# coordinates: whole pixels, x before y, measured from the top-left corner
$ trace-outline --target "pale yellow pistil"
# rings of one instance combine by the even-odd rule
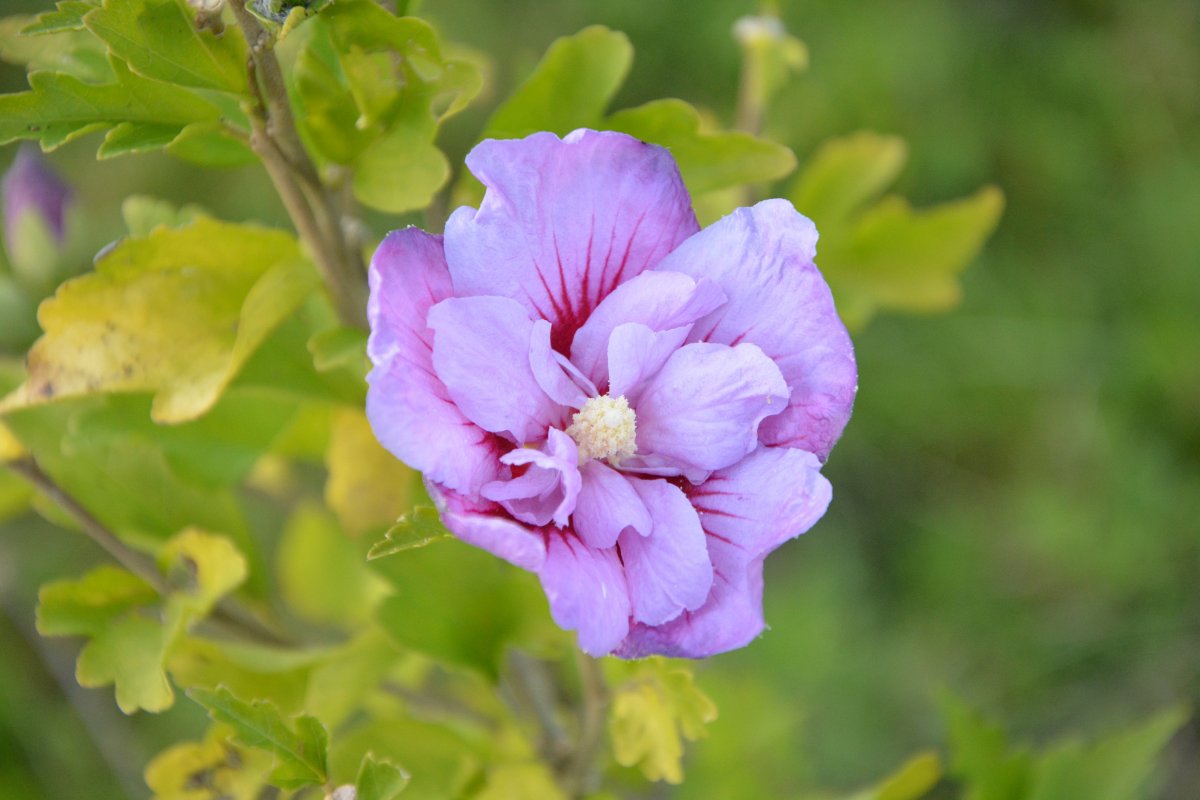
[[[616,467],[622,460],[633,456],[636,451],[636,415],[624,396],[613,397],[606,395],[588,399],[580,410],[573,417],[573,422],[565,431],[577,444],[581,464],[592,458],[604,459]]]

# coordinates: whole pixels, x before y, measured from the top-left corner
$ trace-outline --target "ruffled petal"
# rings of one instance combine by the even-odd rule
[[[434,332],[432,363],[449,396],[467,418],[485,430],[505,436],[516,444],[545,439],[547,428],[560,422],[564,411],[547,396],[538,383],[529,364],[533,323],[524,308],[512,300],[500,297],[453,297],[442,301],[428,311],[428,323]]]
[[[614,329],[609,340],[608,357],[609,394],[616,396],[625,396],[631,404],[635,404],[646,381],[660,370],[669,358],[685,341],[690,325],[661,331],[656,331],[639,323],[625,323]]]
[[[562,431],[551,428],[543,449],[521,448],[513,450],[501,457],[500,462],[514,466],[527,465],[526,471],[517,478],[485,484],[480,491],[483,497],[497,502],[518,520],[536,526],[542,526],[553,522],[558,528],[566,527],[570,514],[575,510],[582,483],[578,462],[578,452],[575,442]]]
[[[552,349],[550,339],[551,329],[550,322],[543,320],[536,320],[533,324],[529,356],[530,366],[536,381],[545,393],[557,404],[578,409],[586,402],[588,396],[595,393],[595,387],[588,381],[579,381],[586,385],[587,389],[581,388],[574,378],[579,374],[565,358]]]
[[[546,554],[545,541],[543,535],[497,513],[498,509],[490,504],[482,506],[454,493],[441,490],[437,486],[427,482],[430,495],[439,511],[444,525],[458,538],[474,546],[479,547],[521,568],[534,572],[540,571],[544,563]]]
[[[653,525],[650,513],[639,495],[625,476],[597,460],[589,460],[580,468],[583,478],[583,485],[578,497],[572,521],[574,529],[588,546],[598,549],[613,547],[622,531],[630,527],[643,536],[650,534]]]
[[[730,344],[754,342],[778,365],[792,392],[787,410],[763,423],[759,433],[763,443],[809,450],[824,460],[849,419],[857,386],[857,374],[852,344],[834,306],[828,286],[814,264],[817,233],[811,221],[801,215],[785,200],[766,200],[750,208],[739,209],[689,239],[659,264],[659,268],[712,279],[728,294],[729,302],[693,326],[690,340]]]
[[[618,285],[658,263],[671,249],[699,229],[686,191],[669,151],[620,133],[579,130],[561,139],[550,133],[539,133],[520,140],[485,140],[466,157],[469,169],[488,188],[479,209],[459,208],[446,223],[446,249],[456,295],[500,295],[519,301],[531,314],[552,322],[554,349],[567,354],[572,337],[602,299]]]
[[[781,411],[787,406],[788,388],[777,366],[754,344],[741,344],[734,347],[705,343],[693,343],[676,350],[662,367],[642,388],[635,409],[637,417],[637,450],[639,454],[672,463],[693,482],[702,481],[708,472],[730,466],[755,449],[759,424],[764,418]]]
[[[602,301],[576,334],[571,346],[571,361],[600,387],[608,380],[608,359],[610,355],[610,337],[617,327],[627,323],[639,323],[656,332],[685,327],[685,335],[692,323],[719,308],[726,300],[725,293],[713,282],[706,280],[697,281],[683,273],[655,270],[640,274],[618,287]]]
[[[699,517],[681,490],[664,480],[635,480],[631,482],[652,517],[653,527],[648,537],[627,529],[619,538],[620,552],[625,569],[635,621],[649,625],[661,625],[679,616],[682,611],[698,609],[708,597],[713,581],[713,571]]]
[[[622,641],[629,629],[630,601],[625,576],[615,549],[591,549],[570,535],[547,534],[546,559],[538,575],[547,597],[553,619],[561,628],[578,631],[579,647],[590,655],[598,657],[609,653]]]
[[[700,609],[685,613],[665,626],[635,625],[617,653],[627,658],[655,654],[698,658],[745,646],[762,631],[762,566],[764,558],[781,543],[806,531],[823,515],[831,499],[831,486],[819,472],[820,462],[814,454],[795,449],[762,447],[732,467],[715,472],[707,482],[689,489],[688,498],[698,513],[715,573],[710,596]]]
[[[498,473],[499,442],[463,415],[434,371],[432,362],[433,332],[425,323],[430,308],[451,294],[451,285],[440,238],[414,228],[389,233],[372,258],[369,275],[371,291],[367,305],[371,328],[367,351],[375,367],[368,377],[367,414],[377,438],[393,454],[437,483],[468,494],[476,494],[482,484],[495,479]]]

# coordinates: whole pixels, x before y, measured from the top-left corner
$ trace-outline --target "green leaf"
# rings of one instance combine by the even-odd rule
[[[196,25],[194,14],[181,0],[105,0],[103,6],[88,13],[83,19],[87,28],[108,44],[112,53],[126,62],[132,70],[146,77],[193,88],[210,89],[248,95],[245,42],[235,31],[219,36]]]
[[[399,124],[386,134],[377,139],[363,151],[356,162],[353,183],[354,196],[364,204],[382,211],[397,214],[426,207],[436,192],[444,185],[450,174],[449,163],[444,155],[431,143],[435,130],[431,119],[413,124]]]
[[[84,29],[83,17],[90,11],[98,7],[99,2],[88,2],[80,0],[63,0],[58,2],[55,10],[43,12],[36,19],[21,30],[22,34],[30,35],[80,30]]]
[[[0,145],[19,139],[38,140],[44,149],[51,150],[94,130],[109,129],[115,141],[111,148],[100,147],[102,156],[158,147],[177,138],[193,123],[217,121],[220,115],[218,108],[195,95],[168,84],[134,75],[123,62],[114,59],[110,62],[117,82],[103,85],[88,84],[70,75],[36,71],[29,76],[31,91],[0,96]]]
[[[204,210],[195,204],[178,207],[168,201],[142,195],[131,195],[122,202],[121,209],[122,217],[131,235],[137,237],[146,237],[156,228],[163,226],[172,228],[181,227],[194,222],[200,217],[205,215]]]
[[[468,62],[442,59],[433,29],[420,19],[396,17],[368,0],[348,0],[327,6],[305,27],[307,39],[296,60],[295,86],[303,112],[299,118],[307,140],[320,158],[354,168],[352,187],[360,202],[387,212],[398,213],[424,207],[449,176],[449,163],[433,144],[440,122],[463,107],[482,85],[478,69]]]
[[[107,416],[104,410],[115,398],[83,398],[8,412],[4,423],[53,479],[111,530],[141,549],[154,549],[185,527],[193,525],[231,535],[242,551],[252,557],[256,550],[236,499],[228,489],[216,490],[181,480],[160,442],[141,436],[102,435],[87,423],[96,415]],[[37,509],[59,524],[74,528],[74,523],[53,512],[53,505],[42,502]],[[145,418],[143,428],[153,429]]]
[[[369,366],[366,356],[367,333],[359,328],[337,326],[317,333],[308,341],[307,348],[312,356],[315,368],[322,373],[344,367],[358,370],[364,376]]]
[[[989,723],[978,713],[953,696],[943,698],[943,706],[948,725],[951,756],[950,773],[967,786],[963,800],[1023,800],[1028,794],[1031,778],[1032,761],[1027,750],[1011,748],[1004,733],[999,727]]]
[[[818,262],[834,293],[842,317],[850,328],[862,327],[878,310],[891,309],[918,312],[943,311],[959,302],[961,291],[957,276],[976,255],[997,224],[1003,207],[1003,195],[996,187],[986,187],[969,198],[927,209],[915,210],[901,197],[889,196],[870,204],[895,178],[905,159],[901,140],[869,134],[858,134],[824,144],[798,177],[788,196],[802,213],[812,216],[822,234]]]
[[[1163,774],[1158,763],[1160,753],[1190,715],[1187,709],[1176,707],[1162,712],[1140,724],[1107,736],[1094,744],[1088,745],[1073,741],[1057,745],[1038,758],[1029,800],[1057,800],[1061,798],[1087,798],[1091,800],[1132,800],[1150,797],[1153,778]]]
[[[385,538],[372,546],[367,555],[368,560],[372,560],[427,546],[452,537],[442,524],[435,508],[420,505],[398,520],[385,534]]]
[[[112,395],[103,403],[79,412],[72,420],[63,442],[64,451],[86,453],[101,445],[117,448],[135,439],[160,450],[168,467],[181,481],[213,489],[235,485],[247,475],[259,458],[267,452],[298,411],[293,402],[234,387],[223,394],[210,411],[198,419],[170,426],[157,425],[150,419],[151,399],[145,395]]]
[[[97,635],[115,618],[135,609],[155,604],[158,599],[157,592],[144,581],[125,570],[114,566],[104,565],[93,570],[82,578],[75,580],[63,580],[44,585],[40,590],[36,621],[38,633],[45,636]]]
[[[615,759],[622,766],[637,766],[647,779],[677,784],[683,781],[682,761],[684,740],[694,741],[705,735],[705,725],[716,718],[717,711],[711,700],[695,686],[692,673],[688,668],[674,666],[662,659],[654,658],[628,668],[631,678],[616,689],[610,711],[609,730]]]
[[[305,620],[313,623],[355,627],[371,614],[388,590],[381,580],[366,567],[361,547],[345,535],[328,512],[317,504],[305,504],[299,508],[288,523],[278,547],[276,568],[280,591],[292,610]]]
[[[28,72],[44,70],[67,73],[84,81],[94,83],[111,82],[114,77],[105,46],[90,33],[83,29],[81,15],[96,6],[86,3],[78,3],[82,7],[78,26],[66,23],[74,17],[64,18],[64,24],[49,30],[43,35],[30,35],[30,18],[22,16],[0,18],[0,60],[24,66]]]
[[[188,696],[207,709],[212,720],[228,725],[233,731],[233,739],[243,746],[260,749],[272,753],[276,758],[276,768],[271,781],[286,789],[294,789],[309,785],[325,783],[327,778],[327,734],[319,721],[310,716],[302,716],[297,720],[294,728],[288,724],[275,706],[267,701],[243,702],[222,686],[213,691],[197,688],[188,690]]]
[[[387,760],[379,759],[369,752],[364,757],[355,784],[355,800],[392,800],[407,787],[410,777],[406,771]]]
[[[174,701],[174,693],[162,667],[167,641],[162,624],[158,619],[131,614],[114,620],[98,632],[79,654],[76,670],[76,679],[81,686],[91,688],[115,684],[117,704],[124,713],[131,714],[143,709],[154,713],[169,708]]]
[[[40,590],[36,624],[40,633],[47,636],[84,635],[91,637],[78,656],[76,678],[81,686],[96,687],[115,684],[117,704],[127,715],[143,709],[153,712],[164,710],[172,704],[174,695],[162,666],[168,640],[154,607],[158,600],[158,594],[143,581],[124,570],[103,565],[80,579],[60,581],[46,585]]]
[[[975,256],[997,224],[1003,207],[1003,195],[994,187],[986,187],[970,198],[919,211],[912,209],[904,199],[890,196],[862,214],[847,238],[827,240],[819,262],[833,289],[835,298],[847,297],[846,322],[854,327],[878,307],[927,312],[949,309],[960,301],[961,291],[957,276]]]
[[[471,667],[490,677],[497,676],[504,648],[538,632],[534,627],[547,618],[545,599],[532,576],[483,551],[450,538],[428,547],[411,549],[393,557],[374,560],[371,565],[388,580],[394,592],[379,605],[378,618],[385,631],[398,643],[443,661]]]
[[[798,178],[789,195],[798,209],[822,225],[840,223],[880,196],[898,177],[907,159],[907,146],[902,138],[863,131],[845,137],[828,140],[819,148]]]
[[[295,240],[281,231],[202,218],[180,230],[160,228],[145,237],[127,239],[97,260],[95,272],[67,282],[40,308],[39,319],[45,333],[28,354],[28,381],[4,401],[1,411],[68,396],[105,392],[154,391],[152,415],[156,421],[172,423],[193,419],[208,410],[258,346],[317,287],[317,274],[301,256]]]
[[[680,100],[664,99],[616,112],[608,118],[604,127],[627,133],[640,139],[667,147],[677,162],[687,187],[693,195],[743,184],[775,180],[788,174],[795,167],[795,157],[787,147],[740,132],[715,132],[702,129],[700,114],[690,105]]]
[[[515,138],[543,130],[563,135],[579,127],[597,127],[602,119],[604,111],[627,75],[633,56],[632,46],[625,35],[600,26],[591,26],[574,35],[561,38],[553,43],[529,77],[496,111],[485,126],[484,137]]]

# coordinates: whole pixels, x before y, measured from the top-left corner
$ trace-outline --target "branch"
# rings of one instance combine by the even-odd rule
[[[577,649],[574,654],[581,681],[581,702],[579,712],[579,734],[562,779],[572,797],[582,797],[590,794],[596,789],[597,767],[598,756],[604,740],[604,725],[608,694],[599,661]]]
[[[230,5],[250,51],[247,67],[249,84],[258,104],[250,113],[252,129],[249,145],[262,161],[296,228],[297,232],[316,262],[343,325],[366,329],[367,324],[365,312],[367,296],[366,274],[360,250],[354,238],[346,235],[342,221],[347,215],[337,197],[326,189],[304,147],[296,127],[282,72],[269,34],[245,7],[245,0],[230,0]]]
[[[169,595],[171,590],[167,581],[151,558],[127,545],[48,475],[31,456],[4,463],[7,467],[22,477],[51,500],[79,525],[84,533],[125,568],[146,582],[162,597]],[[295,645],[289,638],[270,628],[242,605],[227,599],[220,602],[210,613],[205,621],[210,627],[244,639],[276,646]]]

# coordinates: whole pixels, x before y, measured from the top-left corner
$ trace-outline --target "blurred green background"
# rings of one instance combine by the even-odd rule
[[[1033,0],[795,2],[779,8],[788,29],[809,44],[812,67],[784,88],[767,117],[766,134],[792,147],[802,163],[823,138],[864,128],[906,138],[912,154],[898,189],[919,206],[962,196],[989,182],[1004,189],[1008,205],[996,235],[964,277],[965,301],[951,313],[928,317],[883,315],[856,335],[861,387],[855,416],[827,468],[836,497],[825,520],[768,561],[766,603],[770,632],[749,648],[702,665],[698,679],[722,715],[688,757],[686,784],[653,797],[794,797],[813,787],[853,788],[886,773],[914,752],[945,743],[941,696],[951,691],[1000,721],[1018,741],[1094,735],[1200,698],[1200,5],[1186,0]],[[31,627],[37,585],[49,576],[77,573],[98,557],[79,541],[25,517],[0,529],[0,797],[59,797],[85,775],[98,798],[146,797],[139,771],[149,756],[197,722],[202,712],[183,703],[162,717],[122,718],[108,690],[79,690],[71,676],[75,643],[38,640]],[[732,122],[740,59],[729,29],[755,3],[706,0],[568,2],[429,0],[419,8],[447,38],[485,54],[493,62],[486,96],[449,124],[443,139],[452,163],[460,163],[491,108],[512,89],[554,38],[597,22],[628,33],[637,53],[633,71],[613,108],[676,95]],[[206,205],[225,218],[285,223],[283,211],[258,170],[203,171],[159,155],[95,163],[94,140],[65,147],[53,159],[80,193],[82,239],[94,249],[120,234],[120,200],[137,192]],[[1160,778],[1163,798],[1200,797],[1200,725],[1194,720],[1172,740]],[[5,92],[24,87],[21,70],[6,67],[0,77]],[[5,14],[45,7],[5,0]],[[399,223],[379,217],[379,232]]]

